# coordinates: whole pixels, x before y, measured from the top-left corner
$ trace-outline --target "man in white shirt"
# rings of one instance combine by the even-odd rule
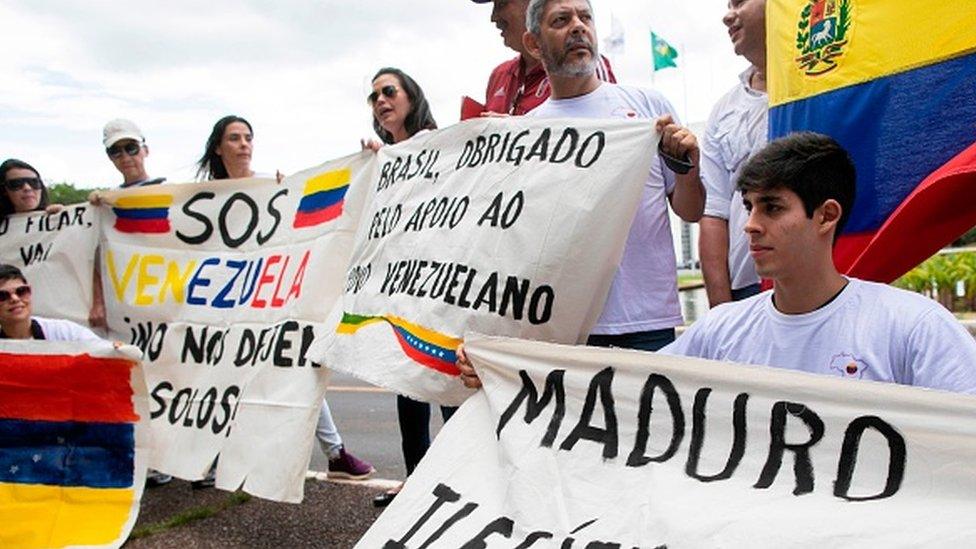
[[[929,298],[888,286],[841,276],[833,264],[832,246],[846,222],[855,198],[855,169],[847,153],[832,138],[814,133],[796,133],[770,143],[744,166],[737,185],[749,216],[744,226],[758,274],[774,282],[774,289],[742,301],[716,306],[662,353],[764,365],[855,379],[869,379],[957,392],[976,393],[976,342],[945,308]]]
[[[740,75],[740,81],[716,103],[709,118],[701,144],[701,176],[707,192],[704,216],[700,223],[699,249],[703,276],[710,306],[755,295],[760,290],[759,279],[748,250],[748,239],[742,228],[747,217],[735,185],[738,175],[746,161],[766,144],[768,100],[766,92],[765,13],[766,0],[730,0],[723,22],[727,27],[735,53],[750,61],[750,67]]]
[[[855,198],[855,169],[847,153],[831,137],[810,133],[797,133],[772,142],[745,165],[737,185],[749,215],[745,225],[758,274],[775,282],[773,289],[741,301],[725,303],[714,308],[661,353],[777,367],[845,378],[874,380],[957,392],[976,393],[976,342],[954,317],[938,303],[923,296],[881,284],[844,277],[834,268],[832,247],[847,220]],[[472,366],[463,356],[458,362],[464,384],[469,387],[481,386]]]
[[[526,16],[527,30],[522,40],[528,52],[541,61],[546,70],[552,89],[551,97],[526,116],[544,118],[655,118],[663,152],[675,158],[687,157],[693,165],[685,174],[675,173],[659,159],[652,164],[637,213],[632,223],[621,262],[602,313],[591,333],[589,344],[656,350],[674,339],[674,327],[683,323],[677,294],[676,265],[667,210],[669,204],[682,219],[693,223],[701,218],[706,193],[698,176],[699,150],[695,136],[675,122],[674,109],[662,95],[652,90],[603,82],[597,78],[594,68],[600,62],[592,10],[589,0],[534,0],[529,3]]]

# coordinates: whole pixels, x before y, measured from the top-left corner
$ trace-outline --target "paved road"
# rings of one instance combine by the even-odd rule
[[[389,480],[402,480],[404,475],[394,395],[348,376],[334,374],[327,397],[340,432],[348,449],[374,464],[377,472],[369,483],[338,483],[307,480],[304,502],[297,505],[265,501],[254,498],[241,504],[226,506],[230,493],[217,490],[192,490],[188,482],[178,480],[166,486],[150,490],[144,495],[136,528],[160,524],[173,517],[205,507],[219,510],[215,515],[180,526],[172,526],[142,539],[130,540],[126,547],[137,549],[184,549],[188,547],[220,548],[307,547],[347,548],[352,546],[382,511],[371,506],[371,499],[390,486]],[[327,471],[327,460],[316,444],[310,466],[311,471]],[[440,417],[436,414],[431,428],[435,433],[440,425]]]
[[[378,472],[373,477],[381,479],[403,479],[405,475],[396,416],[396,399],[393,393],[372,386],[351,376],[335,373],[331,378],[329,391],[326,396],[346,448],[357,456],[371,462]],[[327,459],[316,444],[309,468],[314,471],[327,471]],[[432,433],[436,433],[441,424],[439,413],[433,413]]]

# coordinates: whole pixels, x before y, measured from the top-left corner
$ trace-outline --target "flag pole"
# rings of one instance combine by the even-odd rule
[[[682,73],[683,95],[683,111],[682,118],[685,125],[689,124],[691,122],[688,117],[688,99],[687,76],[684,68],[686,68],[688,59],[685,55],[684,43],[682,42],[679,46],[680,56],[684,61],[681,67],[675,67]]]

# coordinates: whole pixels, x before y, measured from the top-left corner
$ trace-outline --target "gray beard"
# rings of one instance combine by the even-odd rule
[[[595,73],[599,59],[599,55],[594,47],[593,55],[589,61],[585,63],[580,63],[568,61],[564,57],[562,60],[558,60],[547,51],[542,49],[543,64],[548,74],[552,76],[567,77],[576,78],[585,77]]]

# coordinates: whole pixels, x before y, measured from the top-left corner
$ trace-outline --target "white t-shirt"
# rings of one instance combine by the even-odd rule
[[[917,294],[876,283],[849,278],[849,283],[835,299],[822,308],[805,314],[787,315],[777,311],[772,302],[772,290],[742,301],[723,304],[711,310],[673,343],[662,349],[662,353],[777,367],[847,378],[881,381],[966,393],[976,393],[976,341],[947,310],[932,300]]]
[[[749,254],[749,240],[743,229],[747,218],[741,195],[736,189],[736,183],[746,161],[767,144],[768,112],[768,99],[766,93],[751,89],[748,84],[754,69],[750,68],[740,75],[740,82],[717,102],[710,115],[704,135],[701,141],[701,178],[707,192],[704,215],[720,218],[728,221],[729,241],[728,264],[732,289],[739,289],[759,282],[754,263]]]
[[[105,341],[89,329],[68,320],[56,319],[49,319],[36,316],[31,317],[37,322],[44,334],[45,340],[52,341]]]
[[[668,214],[667,196],[674,190],[675,175],[659,161],[652,163],[637,213],[632,223],[621,262],[602,313],[591,333],[596,334],[618,334],[672,328],[683,323],[677,292],[676,263]],[[586,95],[567,99],[548,99],[525,116],[545,118],[633,118],[654,119],[664,114],[670,114],[677,122],[677,117],[670,103],[660,94],[652,90],[606,83],[602,83],[596,90]]]

